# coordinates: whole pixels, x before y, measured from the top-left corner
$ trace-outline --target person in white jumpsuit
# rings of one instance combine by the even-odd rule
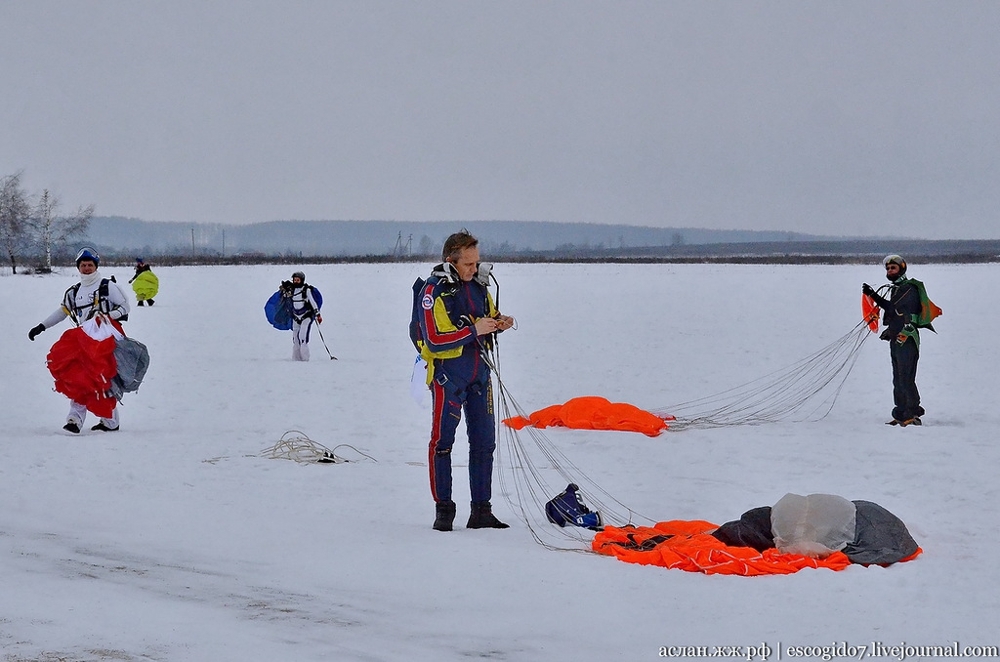
[[[130,308],[129,300],[115,281],[108,279],[106,295],[101,292],[102,276],[98,270],[100,258],[93,248],[84,248],[77,255],[76,263],[80,276],[80,283],[70,288],[65,292],[62,305],[48,317],[29,331],[29,339],[33,341],[37,335],[61,322],[69,316],[77,326],[101,313],[115,320],[127,319]],[[71,402],[64,429],[75,434],[79,433],[86,419],[87,410],[84,404]],[[119,430],[119,414],[116,406],[110,418],[102,418],[91,430],[111,432]]]
[[[295,272],[292,276],[290,295],[292,306],[292,328],[293,340],[292,359],[299,361],[306,361],[310,360],[309,339],[312,325],[314,318],[317,323],[322,323],[322,318],[311,286],[305,283],[305,276],[303,272]]]

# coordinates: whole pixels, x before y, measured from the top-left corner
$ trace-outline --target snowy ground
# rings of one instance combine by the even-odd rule
[[[429,418],[408,396],[413,352],[406,337],[412,280],[430,265],[303,265],[309,280],[325,293],[323,335],[338,361],[331,361],[316,337],[310,364],[291,362],[291,336],[268,327],[261,306],[291,267],[155,268],[162,286],[155,308],[135,308],[127,332],[148,345],[153,362],[141,390],[125,397],[120,433],[62,431],[68,401],[52,391],[44,355],[69,322],[29,342],[25,333],[55,308],[75,274],[0,277],[0,302],[10,321],[2,330],[2,438],[0,448],[0,645],[3,660],[618,660],[657,660],[661,646],[761,646],[788,659],[788,646],[883,645],[998,645],[1000,519],[997,317],[992,295],[1000,288],[1000,265],[910,266],[944,311],[936,335],[925,333],[918,379],[927,413],[922,429],[885,426],[892,405],[888,348],[875,338],[867,342],[832,414],[820,421],[667,433],[657,438],[615,432],[548,431],[548,438],[621,502],[656,519],[730,520],[751,507],[771,504],[787,492],[825,492],[878,502],[904,519],[925,553],[911,564],[755,578],[699,575],[622,563],[609,557],[545,550],[498,493],[494,510],[512,529],[435,532],[425,465]],[[521,404],[531,410],[579,395],[600,395],[654,409],[719,392],[807,356],[851,329],[859,318],[860,282],[882,283],[881,266],[497,265],[501,306],[520,325],[501,342],[503,380]],[[337,452],[359,462],[309,466],[258,455],[292,428],[327,446],[348,444],[378,460],[372,463],[345,446]],[[465,467],[455,467],[460,525],[468,514]],[[131,269],[107,269],[125,282]]]

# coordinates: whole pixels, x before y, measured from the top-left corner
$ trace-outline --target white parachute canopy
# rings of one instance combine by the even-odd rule
[[[771,512],[771,522],[775,545],[781,552],[800,554],[815,558],[823,558],[842,549],[856,538],[856,505],[841,496],[825,494],[813,494],[806,496],[788,493],[773,506]]]

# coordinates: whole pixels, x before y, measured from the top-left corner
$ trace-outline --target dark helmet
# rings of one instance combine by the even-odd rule
[[[900,269],[899,274],[889,280],[895,280],[904,275],[907,267],[905,260],[900,256],[896,254],[892,254],[885,257],[883,261],[884,268],[890,264],[894,264],[898,265]]]
[[[300,278],[302,283],[305,283],[305,276],[304,272],[298,271],[297,271],[292,274],[291,279]]]
[[[75,261],[77,266],[79,266],[80,262],[85,260],[89,260],[94,262],[96,266],[99,266],[100,261],[100,257],[95,249],[88,247],[83,247],[78,253]]]

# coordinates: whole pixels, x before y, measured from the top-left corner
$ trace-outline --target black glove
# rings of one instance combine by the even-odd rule
[[[34,341],[35,337],[44,331],[46,327],[42,324],[38,324],[29,331],[28,334],[29,340]]]
[[[867,283],[863,283],[862,288],[862,293],[873,298],[876,294],[875,290]]]

